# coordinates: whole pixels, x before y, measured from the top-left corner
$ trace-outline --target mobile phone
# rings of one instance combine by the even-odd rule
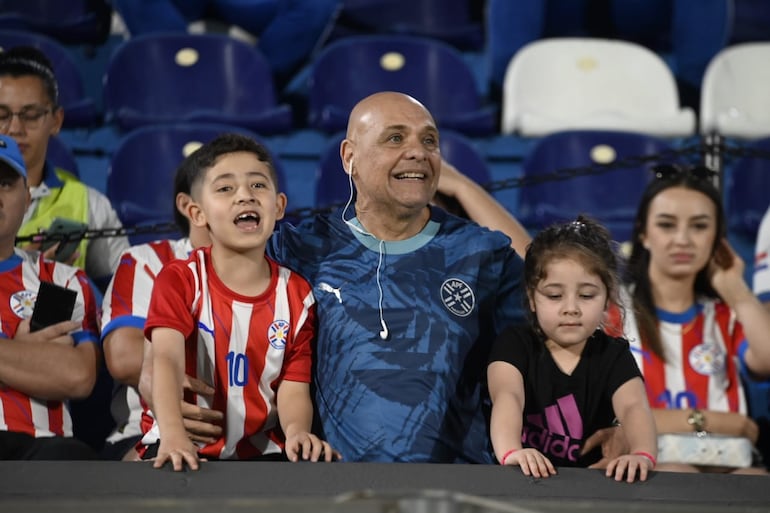
[[[59,244],[54,256],[55,260],[63,262],[68,261],[79,245],[88,226],[87,224],[72,220],[61,218],[55,218],[50,227],[46,230],[46,234],[54,234],[61,235],[63,238],[48,239],[41,244],[41,250],[45,251],[59,242]]]
[[[36,331],[60,322],[71,320],[77,297],[77,292],[73,290],[63,287],[51,282],[41,281],[34,306],[30,324],[30,331]]]

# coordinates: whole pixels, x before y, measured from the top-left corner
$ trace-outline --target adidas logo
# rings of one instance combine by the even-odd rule
[[[580,448],[583,437],[583,423],[573,395],[571,394],[557,399],[556,404],[546,407],[543,414],[527,415],[522,434],[522,443],[527,446],[535,448],[547,456],[551,455],[574,462],[578,460],[580,453]]]

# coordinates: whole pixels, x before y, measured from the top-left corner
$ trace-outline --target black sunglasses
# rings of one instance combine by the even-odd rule
[[[716,176],[716,172],[706,167],[701,165],[685,167],[672,164],[660,164],[655,166],[651,169],[656,179],[665,180],[675,179],[685,175],[690,175],[700,180],[710,180]]]

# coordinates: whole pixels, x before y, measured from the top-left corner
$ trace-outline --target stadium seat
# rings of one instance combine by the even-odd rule
[[[770,96],[766,87],[770,80],[770,41],[739,44],[729,47],[718,53],[709,63],[704,76],[701,93],[700,124],[700,132],[705,135],[715,132],[723,136],[750,139],[770,136]]]
[[[96,108],[93,99],[86,96],[80,69],[73,58],[65,47],[55,40],[41,34],[11,30],[0,30],[0,49],[5,50],[17,46],[32,46],[43,52],[51,62],[59,88],[59,104],[64,108],[64,128],[91,127],[98,119]]]
[[[344,138],[344,132],[330,139],[330,143],[320,157],[316,175],[315,206],[322,208],[345,203],[349,199],[350,192],[348,176],[343,170],[340,155],[340,144]],[[443,159],[455,166],[461,172],[483,186],[491,182],[491,175],[483,156],[468,138],[456,132],[446,130],[441,132],[440,139],[440,148]]]
[[[115,122],[124,131],[151,124],[185,122],[221,123],[245,128],[263,134],[273,134],[290,130],[292,121],[291,107],[277,104],[271,72],[264,58],[257,49],[241,41],[219,34],[188,34],[154,33],[131,38],[118,47],[108,62],[104,83],[105,118],[107,122]]]
[[[153,225],[173,222],[174,203],[173,192],[173,181],[176,170],[183,159],[203,144],[226,132],[237,132],[259,140],[258,136],[252,132],[238,127],[214,124],[186,124],[149,126],[140,128],[124,135],[112,156],[107,180],[106,193],[124,226]],[[171,236],[167,234],[142,233],[130,236],[132,244]],[[285,183],[283,167],[274,154],[280,189],[284,191]]]
[[[422,0],[418,2],[411,0],[342,0],[337,25],[338,31],[351,32],[347,35],[370,33],[412,35],[436,39],[450,44],[461,50],[480,50],[484,42],[483,32],[481,22],[474,20],[470,2],[466,0]]]
[[[695,115],[691,108],[681,108],[674,76],[663,60],[654,53],[641,45],[622,41],[587,38],[554,38],[536,41],[525,46],[514,55],[507,68],[503,88],[502,131],[507,134],[516,133],[526,137],[537,137],[563,130],[608,130],[631,131],[662,137],[685,137],[695,133]]]
[[[617,241],[625,241],[630,236],[637,207],[642,192],[651,177],[650,166],[662,162],[680,162],[671,145],[666,141],[638,133],[614,131],[587,131],[578,130],[553,133],[539,140],[522,164],[523,178],[536,184],[525,186],[521,191],[516,216],[528,229],[538,230],[553,223],[571,220],[580,214],[587,214],[605,224]],[[588,166],[599,173],[575,177],[577,172],[584,171]],[[558,172],[562,179],[556,180],[544,177]]]
[[[473,136],[492,135],[496,129],[496,108],[489,106],[485,107],[474,76],[459,52],[443,43],[425,38],[405,36],[356,36],[336,41],[323,50],[312,65],[308,92],[309,126],[332,133],[345,129],[350,111],[358,101],[375,92],[386,90],[399,91],[413,96],[430,110],[439,126]]]
[[[65,44],[85,44],[98,45],[103,43],[109,35],[111,20],[111,8],[107,0],[0,0],[0,28],[29,31],[45,34]]]
[[[734,235],[739,235],[749,240],[753,243],[763,216],[770,205],[770,136],[749,142],[745,148],[749,153],[733,161],[726,169],[724,185],[728,232]]]
[[[46,154],[46,160],[52,163],[57,168],[63,169],[77,177],[79,177],[79,167],[69,147],[57,136],[53,136],[49,138]]]

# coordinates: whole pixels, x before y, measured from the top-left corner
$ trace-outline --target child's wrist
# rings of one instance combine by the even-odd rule
[[[655,457],[651,454],[647,452],[643,451],[636,451],[632,453],[633,455],[642,456],[649,460],[652,464],[652,468],[653,468],[657,465],[657,461]]]
[[[519,450],[517,448],[513,448],[504,453],[500,460],[499,459],[500,465],[505,465],[506,462],[508,458],[516,452]]]

